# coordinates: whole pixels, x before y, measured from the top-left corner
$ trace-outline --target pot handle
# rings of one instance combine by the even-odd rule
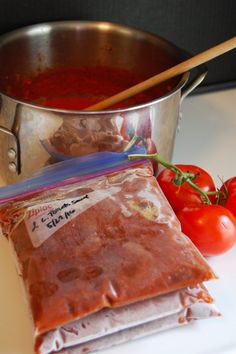
[[[201,64],[196,68],[197,70],[197,76],[190,81],[182,90],[180,103],[182,103],[183,99],[189,94],[202,82],[206,75],[208,71],[207,67],[205,64]]]
[[[15,172],[18,174],[20,174],[21,170],[20,155],[20,146],[19,141],[16,135],[10,130],[5,127],[1,126],[0,127],[0,134],[4,134],[8,136],[9,146],[6,146],[8,159],[8,167],[10,171],[14,173]]]
[[[4,150],[5,152],[3,158],[4,162],[6,162],[8,166],[8,169],[13,173],[21,174],[21,161],[20,148],[20,144],[18,136],[19,128],[19,121],[17,113],[18,107],[18,103],[16,103],[13,121],[12,128],[10,129],[4,126],[0,125],[0,137],[2,134],[5,138],[4,140],[3,138]],[[0,95],[0,113],[1,111],[2,95],[1,97]]]

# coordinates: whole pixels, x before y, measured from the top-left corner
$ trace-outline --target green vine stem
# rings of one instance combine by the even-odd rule
[[[164,159],[157,153],[153,154],[132,154],[127,157],[131,160],[137,159],[144,158],[151,160],[155,160],[163,166],[175,173],[175,177],[174,181],[177,185],[181,185],[185,183],[187,183],[201,195],[203,199],[205,204],[211,204],[211,202],[207,194],[209,193],[206,193],[197,186],[193,181],[196,177],[197,176],[190,172],[184,172],[176,166],[168,162]]]

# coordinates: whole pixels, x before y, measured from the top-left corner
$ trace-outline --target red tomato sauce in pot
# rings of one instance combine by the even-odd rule
[[[6,93],[10,96],[43,106],[61,109],[81,110],[100,101],[132,86],[148,78],[141,75],[135,74],[128,70],[115,67],[103,66],[94,66],[92,67],[78,67],[64,68],[60,67],[56,68],[48,69],[34,76],[25,78],[19,75],[8,82],[7,91]],[[145,103],[153,100],[169,92],[173,88],[176,81],[172,80],[139,94],[115,105],[111,108],[125,108]]]

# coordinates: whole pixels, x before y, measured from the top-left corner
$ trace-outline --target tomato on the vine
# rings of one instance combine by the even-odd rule
[[[177,216],[180,221],[183,231],[192,241],[204,256],[211,256],[223,253],[229,250],[236,242],[236,221],[231,212],[222,206],[218,205],[213,205],[201,204],[203,205],[185,207],[177,213]]]
[[[157,180],[165,195],[172,207],[175,212],[177,212],[181,209],[191,204],[203,204],[203,200],[201,194],[197,191],[190,185],[187,183],[182,184],[182,185],[175,182],[176,178],[176,173],[169,169],[166,168],[158,174]],[[176,164],[175,166],[185,173],[190,172],[193,176],[192,182],[198,186],[203,192],[216,192],[216,190],[212,177],[204,170],[198,166],[192,165]],[[215,204],[215,195],[213,194],[208,196],[211,202]]]
[[[220,195],[219,202],[222,206],[223,205],[232,212],[235,217],[236,217],[236,177],[233,177],[224,182],[220,189],[220,192],[225,195],[224,196],[223,199]]]
[[[220,254],[229,250],[236,242],[236,219],[232,212],[227,209],[235,208],[231,211],[235,211],[236,191],[236,177],[233,178],[226,182],[224,188],[224,193],[227,197],[225,207],[216,203],[219,202],[218,196],[219,194],[215,187],[212,177],[204,170],[197,166],[180,164],[174,165],[166,161],[157,152],[156,154],[148,155],[143,154],[129,155],[129,159],[138,158],[147,158],[152,159],[166,167],[156,178],[165,195],[179,219],[183,231],[194,243],[204,256],[210,256]]]
[[[236,219],[236,192],[234,193],[233,193],[229,195],[225,204],[225,206],[228,210],[232,211],[231,212],[235,217]]]

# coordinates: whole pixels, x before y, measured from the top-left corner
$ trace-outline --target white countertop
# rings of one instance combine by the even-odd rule
[[[235,161],[236,149],[236,88],[228,90],[194,96],[187,98],[183,101],[182,109],[183,115],[180,126],[180,130],[176,137],[175,148],[173,159],[175,163],[190,163],[198,165],[207,170],[212,174],[216,182],[218,181],[218,176],[223,177],[225,180],[230,177],[236,175],[236,165]]]
[[[120,354],[141,354],[145,353],[156,354],[236,354],[236,302],[235,298],[236,292],[236,246],[224,255],[213,258],[208,261],[219,276],[219,280],[209,283],[208,287],[215,298],[218,307],[222,313],[222,317],[199,321],[193,324],[154,335],[106,350],[99,353]],[[236,89],[195,96],[185,99],[182,106],[183,115],[181,123],[181,128],[176,139],[174,158],[174,162],[196,164],[208,170],[217,182],[217,176],[227,178],[236,175],[236,165],[235,161],[236,149]],[[0,238],[0,277],[1,281],[0,302],[0,354],[32,354],[32,337],[30,323],[15,269],[8,247],[8,243],[4,238]]]

